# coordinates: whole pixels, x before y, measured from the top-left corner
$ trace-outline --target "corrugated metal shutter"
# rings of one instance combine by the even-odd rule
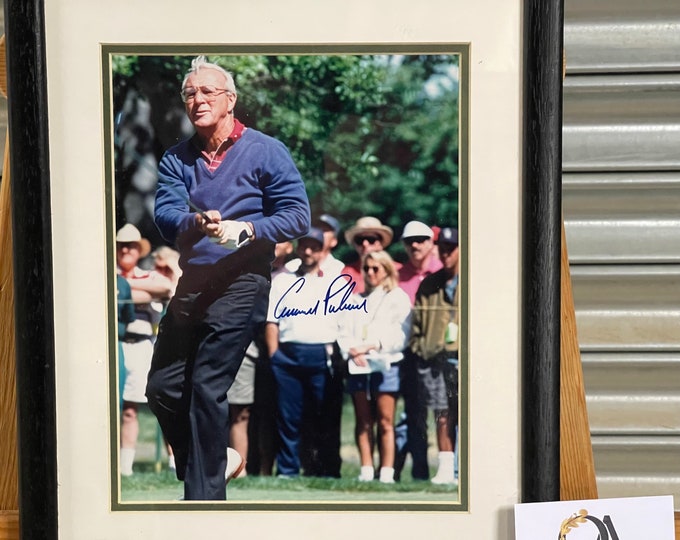
[[[663,494],[675,494],[676,508],[680,507],[680,0],[565,0],[565,43],[567,66],[564,93],[563,165],[563,205],[598,486],[599,497]]]

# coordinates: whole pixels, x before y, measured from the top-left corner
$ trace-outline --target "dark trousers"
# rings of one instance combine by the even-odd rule
[[[244,356],[246,348],[265,319],[268,303],[269,283],[266,278],[257,274],[242,274],[223,286],[196,293],[178,292],[169,305],[167,314],[161,321],[147,386],[148,405],[158,419],[164,434],[174,451],[178,478],[184,481],[185,500],[224,500],[226,496],[225,486],[226,450],[228,445],[229,407],[226,393],[232,384]]]
[[[248,467],[248,474],[268,476],[272,475],[278,446],[278,439],[276,422],[277,406],[277,391],[274,376],[266,348],[263,343],[260,348],[261,352],[255,367],[254,400],[249,424]]]
[[[420,389],[416,358],[407,352],[401,366],[400,373],[401,380],[400,384],[401,391],[404,401],[404,410],[406,418],[406,442],[397,446],[395,458],[395,478],[399,479],[407,453],[411,454],[413,464],[412,469],[412,478],[418,480],[427,480],[429,476],[429,469],[427,456],[428,444],[427,416],[428,412],[427,405]]]
[[[280,446],[277,455],[277,474],[293,476],[300,474],[300,443],[303,418],[313,426],[312,433],[322,433],[322,410],[328,374],[327,357],[325,344],[281,343],[279,348],[270,361],[277,385],[278,407],[277,422]]]
[[[456,443],[458,419],[458,374],[457,367],[444,360],[432,360],[427,363],[408,353],[402,364],[402,377],[401,381],[403,394],[406,431],[405,444],[403,440],[403,433],[400,441],[399,433],[403,428],[403,424],[397,425],[397,444],[395,460],[395,478],[400,478],[406,455],[410,452],[413,460],[412,477],[416,480],[427,480],[429,476],[429,469],[427,457],[428,443],[428,412],[427,391],[418,370],[419,366],[427,367],[442,374],[445,382],[447,407],[451,419],[449,437],[454,448]]]
[[[341,421],[344,398],[344,383],[346,367],[346,361],[341,357],[337,344],[334,344],[334,350],[324,392],[324,400],[321,406],[321,426],[317,428],[312,422],[303,420],[303,428],[301,436],[301,449],[300,454],[302,467],[306,476],[337,478],[341,476],[342,459],[340,454],[341,442]]]

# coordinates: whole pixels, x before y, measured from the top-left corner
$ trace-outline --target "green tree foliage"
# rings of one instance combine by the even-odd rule
[[[327,212],[337,216],[345,229],[362,215],[374,215],[394,228],[397,235],[408,220],[415,219],[438,225],[457,223],[458,207],[458,102],[457,55],[235,55],[209,57],[234,74],[239,95],[236,114],[245,124],[276,137],[288,146],[304,178],[314,214]],[[178,89],[191,60],[187,57],[122,56],[114,58],[114,107],[122,108],[126,93],[132,89],[149,102],[157,156],[176,141],[188,134]]]

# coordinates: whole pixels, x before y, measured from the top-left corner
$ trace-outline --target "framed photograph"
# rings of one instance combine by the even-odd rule
[[[73,9],[6,2],[11,143],[14,209],[15,223],[22,539],[176,538],[209,533],[341,538],[349,533],[368,539],[377,528],[397,538],[446,532],[481,538],[512,538],[514,503],[556,499],[559,495],[559,212],[562,11],[559,2],[528,2],[523,5],[492,0],[483,5],[433,1],[419,7],[391,2],[316,5],[308,0],[258,6],[211,2],[200,7],[200,22],[188,23],[187,6],[170,7],[157,2],[99,5],[76,0]],[[287,479],[250,474],[229,484],[226,502],[183,501],[181,485],[167,469],[172,451],[145,404],[136,407],[139,457],[131,475],[121,473],[124,391],[121,385],[116,277],[118,232],[131,223],[154,251],[170,242],[151,227],[160,155],[191,133],[180,94],[191,59],[201,55],[233,72],[241,92],[235,112],[248,127],[283,141],[303,174],[312,214],[335,214],[346,231],[363,215],[378,214],[394,231],[393,259],[406,258],[400,239],[407,219],[459,228],[461,263],[458,455],[458,482],[443,487],[404,476],[395,484],[358,483],[359,461],[351,427],[344,435],[341,478]],[[427,144],[439,136],[443,152],[435,155]],[[350,245],[339,242],[339,256],[352,257]],[[353,421],[351,403],[345,398],[343,417]],[[211,208],[190,207],[197,215]],[[263,72],[274,82],[263,86]],[[383,151],[390,143],[400,150]]]
[[[465,217],[459,220],[459,207],[467,207],[469,46],[465,44],[354,45],[192,47],[106,45],[102,47],[106,180],[109,238],[109,321],[112,490],[112,506],[115,510],[154,508],[190,510],[177,477],[173,447],[159,436],[159,427],[143,396],[133,390],[145,386],[156,333],[152,327],[170,307],[170,292],[154,290],[150,301],[121,300],[114,280],[125,276],[139,295],[179,278],[188,263],[181,241],[169,242],[154,223],[154,198],[164,191],[180,196],[157,164],[176,142],[193,137],[193,128],[178,89],[194,60],[204,58],[234,74],[238,96],[233,115],[248,128],[274,134],[290,151],[305,184],[314,227],[325,227],[332,238],[332,256],[321,260],[328,286],[323,297],[323,316],[276,307],[292,301],[292,291],[283,298],[273,280],[269,302],[276,324],[295,339],[313,339],[299,331],[311,324],[336,327],[326,341],[355,339],[344,335],[361,315],[341,312],[371,301],[367,295],[349,303],[350,292],[363,286],[364,278],[353,273],[365,248],[352,241],[359,223],[378,220],[378,229],[362,228],[356,235],[385,232],[392,237],[379,240],[398,274],[400,287],[411,291],[415,303],[416,282],[407,272],[412,266],[406,244],[400,241],[410,221],[459,230],[456,242],[466,245]],[[409,451],[407,415],[413,401],[426,398],[410,394],[401,322],[381,330],[384,342],[396,342],[400,357],[388,369],[370,377],[395,379],[379,400],[365,393],[369,403],[380,401],[394,432],[383,436],[397,451],[379,482],[356,481],[369,451],[355,440],[357,406],[352,389],[368,375],[351,373],[359,368],[343,357],[340,347],[330,355],[331,365],[320,406],[318,415],[303,415],[294,483],[279,475],[291,476],[291,463],[280,464],[281,441],[288,440],[277,399],[290,392],[276,371],[276,363],[264,350],[264,327],[251,344],[229,395],[231,424],[230,438],[247,459],[245,474],[230,486],[226,509],[395,509],[467,511],[468,420],[451,422],[451,452],[458,441],[458,455],[433,483],[424,484],[439,468],[435,442],[429,452]],[[467,413],[467,308],[459,319],[460,337],[455,401],[451,414]],[[296,244],[286,241],[276,245],[283,253],[272,262],[273,274],[293,274],[302,261]],[[131,230],[150,246],[137,253],[127,249]],[[371,431],[365,435],[383,464],[384,449]],[[381,301],[374,310],[359,308],[368,321],[381,320]],[[425,266],[441,265],[431,240]],[[459,257],[461,289],[465,289],[467,260]],[[126,324],[125,306],[134,307],[138,318]],[[434,422],[428,422],[427,439],[435,439]],[[185,209],[189,214],[203,211],[192,202]],[[364,251],[378,251],[378,243]],[[304,433],[318,433],[318,441]]]

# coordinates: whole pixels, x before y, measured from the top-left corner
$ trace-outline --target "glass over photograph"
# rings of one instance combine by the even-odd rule
[[[467,283],[465,198],[467,177],[467,45],[396,46],[196,48],[104,46],[103,61],[109,259],[111,478],[112,510],[209,509],[467,510]]]

